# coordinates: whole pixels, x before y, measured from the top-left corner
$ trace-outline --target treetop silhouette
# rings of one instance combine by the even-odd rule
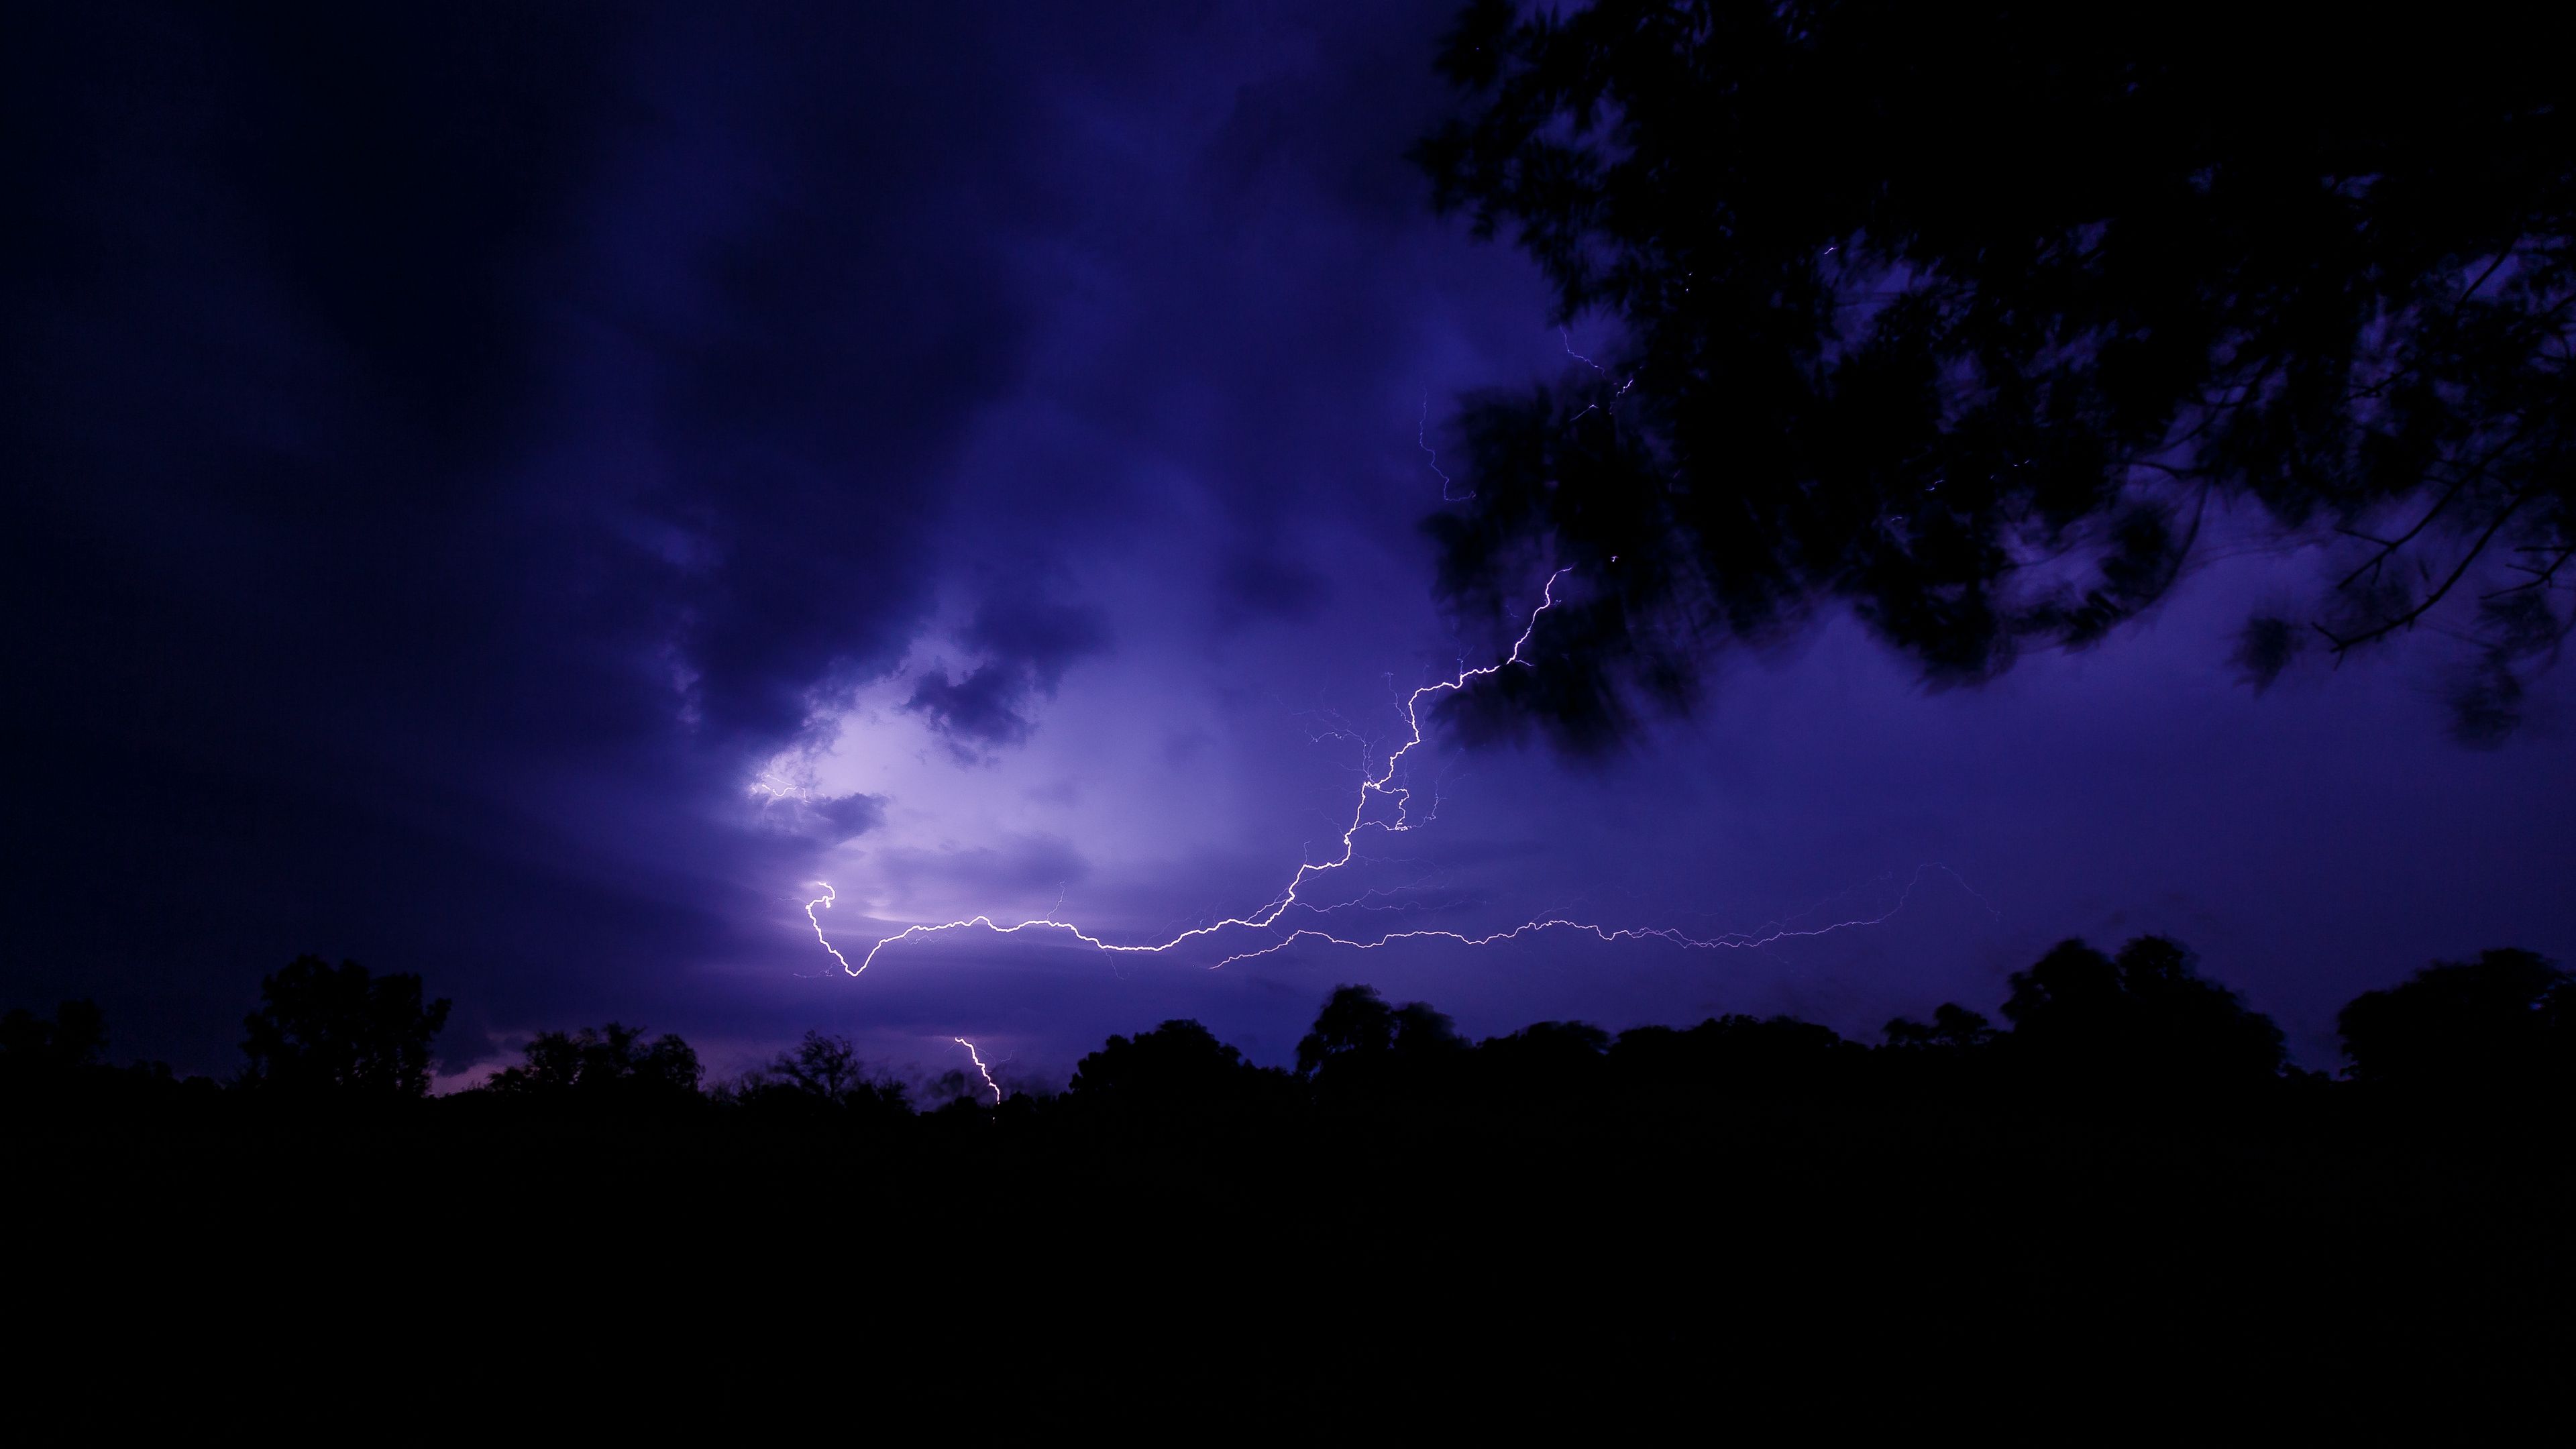
[[[2032,1066],[2052,1076],[2137,1085],[2240,1083],[2278,1078],[2287,1058],[2282,1033],[2268,1017],[2249,1009],[2235,992],[2198,974],[2190,954],[2168,938],[2142,935],[2110,957],[2078,940],[2063,942],[2010,980],[2011,992],[2002,1009],[2013,1030],[2003,1042]],[[1953,1031],[1973,1031],[1962,1017],[1953,1017]]]
[[[1564,1114],[1598,1118],[1643,1106],[1686,1114],[1729,1102],[1869,1104],[1938,1096],[2042,1110],[2120,1098],[2188,1104],[2324,1078],[2289,1067],[2281,1028],[2204,974],[2181,944],[2150,934],[2107,953],[2077,939],[2061,942],[2010,979],[2000,1027],[1958,1003],[1941,1003],[1928,1022],[1894,1018],[1875,1050],[1820,1024],[1785,1016],[1719,1015],[1689,1027],[1642,1025],[1613,1034],[1585,1021],[1543,1021],[1473,1043],[1427,1002],[1392,1004],[1365,983],[1335,986],[1296,1049],[1296,1071],[1256,1066],[1198,1021],[1179,1019],[1108,1040],[1081,1060],[1060,1099],[1011,1093],[1003,1115],[1168,1126],[1341,1120],[1387,1112],[1422,1122]],[[106,1025],[94,1002],[64,1002],[50,1021],[20,1007],[0,1015],[0,1085],[33,1101],[142,1100],[171,1088],[209,1097],[407,1100],[426,1094],[430,1042],[449,1011],[445,1000],[422,1003],[420,978],[303,956],[264,980],[237,1095],[201,1078],[181,1084],[163,1063],[105,1068]],[[2497,948],[2466,962],[2435,962],[2393,987],[2361,993],[2337,1017],[2350,1080],[2392,1100],[2482,1098],[2501,1105],[2562,1103],[2576,1080],[2576,978],[2532,951]],[[481,1102],[752,1111],[775,1124],[923,1121],[898,1079],[862,1061],[849,1039],[814,1031],[758,1068],[703,1094],[700,1058],[684,1039],[611,1021],[602,1027],[537,1033],[516,1063],[467,1096]]]
[[[1066,1099],[1090,1109],[1151,1119],[1200,1116],[1275,1098],[1287,1074],[1247,1063],[1238,1048],[1222,1042],[1196,1020],[1175,1019],[1132,1037],[1112,1034],[1098,1051],[1082,1057],[1066,1089]]]
[[[102,1064],[107,1040],[103,1014],[95,1002],[84,999],[62,1001],[50,1021],[25,1008],[12,1008],[0,1015],[0,1063],[13,1073],[28,1075],[68,1075]]]
[[[417,1098],[429,1092],[431,1043],[446,1022],[451,1002],[442,998],[423,1004],[421,977],[402,973],[375,976],[353,960],[333,967],[318,956],[304,955],[261,981],[261,1008],[245,1018],[246,1084],[284,1093]]]
[[[2363,1082],[2438,1093],[2576,1084],[2576,978],[2534,952],[2498,948],[2467,962],[2434,963],[2397,986],[2363,993],[2341,1011],[2337,1023],[2351,1078]]]
[[[679,1035],[667,1033],[647,1043],[643,1029],[611,1021],[602,1027],[540,1033],[525,1047],[523,1063],[496,1074],[481,1090],[507,1097],[604,1102],[653,1102],[696,1097],[703,1069],[694,1051]]]
[[[796,1047],[781,1052],[765,1066],[715,1090],[736,1100],[764,1107],[797,1106],[815,1108],[909,1110],[908,1091],[901,1082],[867,1067],[849,1038],[808,1029]]]
[[[2331,544],[2332,568],[2303,612],[2251,621],[2236,660],[2260,684],[2311,648],[2337,657],[2436,617],[2475,638],[2453,698],[2460,735],[2490,741],[2515,723],[2524,680],[2569,634],[2576,538],[2576,97],[2557,50],[2504,23],[2251,26],[2216,4],[2022,7],[1882,1],[1608,0],[1566,13],[1472,0],[1442,54],[1458,107],[1416,150],[1441,206],[1515,238],[1554,285],[1560,317],[1607,316],[1620,340],[1549,387],[1468,397],[1455,420],[1466,501],[1432,517],[1443,597],[1468,616],[1496,617],[1533,571],[1574,565],[1579,581],[1536,642],[1548,667],[1493,676],[1461,705],[1480,729],[1537,716],[1578,747],[1614,741],[1638,705],[1686,703],[1708,648],[1775,636],[1839,602],[1940,683],[1986,679],[2030,647],[2090,644],[2163,597],[2220,511],[2267,519],[2276,536]]]

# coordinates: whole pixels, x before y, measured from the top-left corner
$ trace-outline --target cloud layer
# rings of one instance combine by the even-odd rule
[[[1412,777],[1437,829],[1366,839],[1349,912],[1491,926],[1534,911],[1729,929],[1881,897],[1925,859],[1957,865],[2005,914],[1954,893],[1870,937],[1722,961],[1539,944],[1516,952],[1283,953],[1245,969],[1087,953],[1058,939],[946,940],[848,979],[816,947],[804,907],[832,879],[826,926],[854,941],[950,913],[1064,911],[1141,940],[1257,906],[1337,835],[1404,690],[1484,656],[1430,609],[1419,518],[1440,496],[1424,450],[1459,390],[1550,376],[1567,349],[1525,264],[1434,219],[1402,151],[1442,102],[1427,70],[1441,11],[1363,5],[1087,6],[987,20],[970,7],[324,7],[251,16],[112,2],[37,15],[0,55],[11,187],[29,222],[7,230],[5,434],[18,511],[0,537],[12,785],[5,1002],[99,996],[124,1054],[222,1070],[260,974],[307,950],[425,974],[459,1005],[445,1049],[458,1067],[530,1030],[615,1018],[686,1032],[719,1067],[821,1025],[896,1059],[978,1035],[1041,1076],[1106,1035],[1192,1014],[1276,1062],[1335,980],[1372,979],[1494,1031],[1543,1015],[1632,1020],[1799,1009],[1855,1029],[1955,994],[1977,1003],[2058,933],[2174,929],[2315,1044],[2331,1002],[2445,952],[2509,943],[2576,953],[2556,817],[2572,783],[2547,717],[2494,756],[2452,753],[2410,676],[2229,693],[2222,604],[2082,659],[2040,660],[1992,691],[1922,700],[1899,671],[1839,634],[1723,674],[1708,715],[1628,759],[1574,768],[1529,752],[1425,750]]]

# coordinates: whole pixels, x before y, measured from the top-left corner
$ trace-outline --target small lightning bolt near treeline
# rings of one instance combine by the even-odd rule
[[[1556,590],[1570,568],[1550,575],[1521,635],[1501,662],[1462,670],[1454,677],[1415,689],[1400,706],[1407,734],[1373,773],[1364,769],[1350,823],[1340,834],[1338,852],[1322,862],[1302,862],[1281,891],[1256,910],[1183,931],[1161,941],[1126,943],[1108,941],[1072,922],[1044,916],[1004,925],[988,915],[911,926],[875,941],[855,965],[825,937],[815,908],[830,909],[838,895],[828,883],[818,883],[824,894],[805,905],[818,940],[850,976],[862,975],[887,948],[917,938],[976,928],[1005,936],[1033,930],[1062,933],[1102,953],[1159,954],[1220,933],[1269,930],[1293,907],[1324,913],[1335,908],[1306,905],[1299,895],[1311,880],[1349,866],[1357,856],[1356,839],[1367,829],[1403,834],[1417,827],[1409,816],[1410,790],[1394,781],[1405,757],[1423,743],[1422,708],[1427,700],[1465,689],[1473,681],[1515,667],[1535,667],[1523,656],[1544,615],[1557,605]],[[1696,936],[1671,928],[1617,928],[1563,918],[1534,919],[1482,935],[1442,929],[1412,929],[1355,937],[1312,927],[1295,928],[1274,940],[1226,955],[1208,969],[1274,953],[1304,940],[1354,950],[1375,950],[1403,941],[1442,940],[1480,948],[1551,930],[1587,934],[1607,943],[1656,940],[1689,950],[1740,950],[1882,923],[1901,910],[1924,876],[1935,871],[1958,878],[1944,866],[1920,866],[1894,905],[1878,915],[1837,920],[1807,928],[1778,924],[1755,931]],[[1393,819],[1370,818],[1370,805],[1380,797],[1393,802]]]
[[[966,1049],[972,1063],[987,1089],[993,1093],[995,1105],[1000,1105],[1004,1094],[993,1076],[989,1067],[980,1056],[975,1043],[961,1037],[950,1039]]]

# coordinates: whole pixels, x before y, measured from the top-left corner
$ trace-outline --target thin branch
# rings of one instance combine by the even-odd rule
[[[2382,543],[2380,552],[2356,568],[2335,586],[2338,591],[2348,588],[2365,573],[2374,574],[2401,547],[2415,538],[2473,481],[2485,476],[2498,460],[2520,443],[2536,422],[2535,416],[2525,414],[2510,434],[2479,458],[2474,465],[2461,472],[2439,500],[2410,528],[2393,541]],[[2507,516],[2531,495],[2531,487],[2516,495],[2500,518]],[[2472,549],[2469,558],[2474,558],[2487,539],[2482,538],[2477,548]]]
[[[2413,526],[2393,540],[2378,540],[2352,530],[2342,529],[2338,531],[2379,544],[2379,552],[2339,581],[2336,586],[2337,591],[2345,590],[2366,573],[2374,573],[2393,554],[2416,537],[2457,498],[2477,471],[2459,477]]]
[[[2132,468],[2145,468],[2155,470],[2179,481],[2207,480],[2207,470],[2199,468],[2184,469],[2148,459],[2131,459],[2125,466]]]
[[[2518,232],[2497,255],[2491,263],[2461,295],[2454,304],[2454,314],[2468,302],[2512,255],[2522,238],[2522,234]]]
[[[2334,645],[2334,652],[2339,656],[2351,649],[2411,625],[2437,605],[2454,588],[2504,524],[2535,492],[2527,489],[2514,497],[2496,516],[2463,556],[2447,578],[2413,608],[2361,634],[2345,639],[2319,628]]]
[[[2490,600],[2533,589],[2550,587],[2558,572],[2576,556],[2576,545],[2561,549],[2555,558],[2543,569],[2521,564],[2510,565],[2514,570],[2533,575],[2527,582],[2480,595],[2482,600]]]

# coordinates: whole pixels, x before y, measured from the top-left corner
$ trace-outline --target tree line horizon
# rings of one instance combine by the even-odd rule
[[[2140,935],[2110,954],[2070,937],[2009,978],[2000,1026],[1983,1013],[1946,1001],[1926,1019],[1892,1018],[1873,1045],[1790,1015],[1714,1015],[1694,1026],[1642,1025],[1613,1033],[1582,1020],[1548,1021],[1474,1041],[1427,1001],[1391,1003],[1369,984],[1340,984],[1327,997],[1289,1067],[1259,1067],[1195,1019],[1176,1017],[1085,1054],[1060,1092],[994,1088],[995,1102],[959,1070],[934,1079],[932,1104],[883,1066],[865,1063],[848,1038],[814,1030],[758,1067],[713,1082],[684,1038],[618,1023],[537,1033],[514,1064],[441,1098],[636,1105],[694,1102],[750,1109],[821,1106],[903,1116],[1064,1101],[1156,1115],[1257,1106],[1279,1109],[1460,1096],[1581,1098],[1602,1087],[1665,1093],[1715,1085],[1760,1093],[1839,1093],[1884,1088],[1995,1091],[2078,1088],[2192,1096],[2277,1084],[2370,1086],[2411,1092],[2576,1085],[2576,976],[2531,950],[2497,947],[2466,961],[2435,961],[2396,985],[2360,992],[2337,1013],[2338,1072],[2307,1071],[2290,1061],[2283,1032],[2169,936]],[[229,1079],[177,1078],[165,1062],[108,1067],[105,1018],[93,1001],[63,1001],[49,1020],[22,1006],[0,1015],[0,1082],[22,1089],[117,1081],[167,1090],[301,1100],[388,1101],[431,1097],[433,1045],[452,1003],[425,997],[422,977],[304,955],[262,981],[260,1007],[245,1017],[244,1066]]]

